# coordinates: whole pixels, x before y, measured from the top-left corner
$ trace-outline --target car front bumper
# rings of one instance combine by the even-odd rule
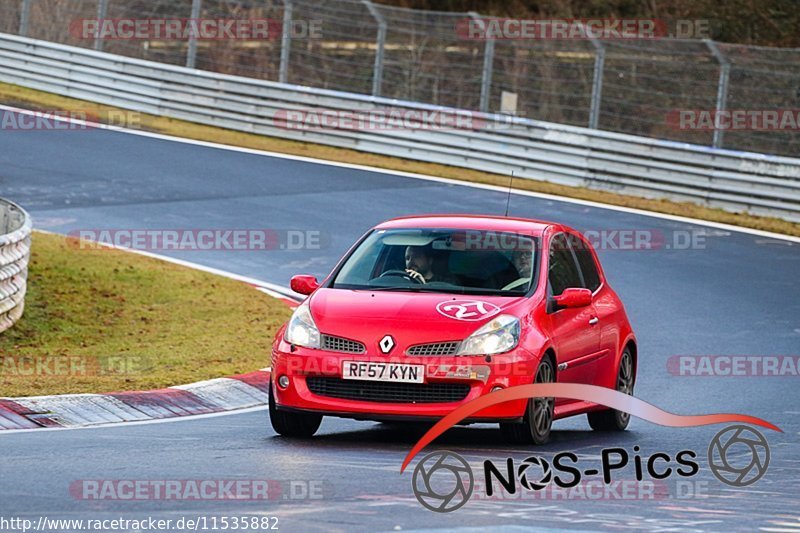
[[[492,357],[476,356],[411,357],[406,355],[387,357],[365,354],[349,354],[291,346],[282,340],[275,343],[272,353],[272,384],[277,409],[317,412],[328,415],[359,419],[380,420],[435,420],[444,417],[460,406],[497,389],[532,383],[538,361],[534,355],[520,348]],[[423,365],[425,369],[424,383],[412,389],[424,393],[425,399],[417,399],[407,394],[409,387],[391,382],[348,380],[342,379],[342,367],[344,362],[385,362]],[[470,415],[468,422],[512,421],[520,419],[524,414],[527,402],[523,399],[494,405]],[[439,401],[424,387],[434,387],[438,390],[458,389],[460,400]],[[381,393],[380,401],[360,397],[366,391]],[[333,394],[328,390],[321,391],[317,384],[321,381],[331,384],[336,390]],[[283,376],[288,377],[288,387],[279,386],[278,381]],[[397,397],[393,397],[393,391],[400,391]]]

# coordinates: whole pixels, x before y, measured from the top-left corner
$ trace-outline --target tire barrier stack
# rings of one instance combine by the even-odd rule
[[[10,201],[0,198],[0,333],[13,326],[19,320],[23,313],[27,283],[28,265],[30,258],[31,236],[32,227],[30,216],[22,208]]]

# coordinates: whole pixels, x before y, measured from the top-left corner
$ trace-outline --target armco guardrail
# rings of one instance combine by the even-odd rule
[[[0,33],[0,81],[133,110],[237,130],[491,172],[524,178],[643,196],[695,202],[703,205],[800,221],[800,159],[718,149],[505,116],[478,113],[435,106],[243,78],[136,59]],[[389,110],[467,114],[472,121],[472,129],[312,128],[294,121],[292,111],[303,113],[325,111],[349,113]]]
[[[28,214],[16,204],[0,198],[0,332],[12,327],[23,314],[31,240],[31,220]]]

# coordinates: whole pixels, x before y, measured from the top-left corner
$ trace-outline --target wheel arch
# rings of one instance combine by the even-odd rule
[[[559,373],[557,359],[555,350],[552,346],[548,346],[542,351],[542,355],[539,359],[539,363],[546,358],[550,359],[554,370],[554,376],[556,383],[558,380],[558,375]]]
[[[638,346],[635,338],[631,334],[626,340],[623,345],[623,347],[620,351],[620,359],[625,349],[630,349],[633,360],[634,380],[637,375],[638,369]]]

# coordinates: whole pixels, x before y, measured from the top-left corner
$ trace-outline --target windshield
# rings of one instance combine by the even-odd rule
[[[536,239],[529,236],[506,232],[442,229],[375,230],[351,253],[333,280],[331,288],[439,292],[470,294],[491,294],[517,296],[527,293],[534,282],[537,244]]]

